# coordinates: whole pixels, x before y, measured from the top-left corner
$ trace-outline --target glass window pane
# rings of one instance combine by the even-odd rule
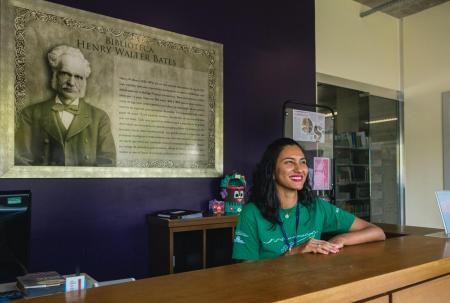
[[[336,112],[336,133],[334,146],[335,164],[335,201],[336,205],[353,213],[359,217],[374,222],[400,224],[400,212],[398,170],[398,151],[399,133],[398,120],[400,103],[394,100],[373,96],[361,91],[320,83],[318,83],[318,104],[329,106]]]

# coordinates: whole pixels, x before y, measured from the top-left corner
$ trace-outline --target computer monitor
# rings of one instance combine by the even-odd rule
[[[0,191],[0,270],[0,283],[16,282],[16,276],[24,275],[27,271],[29,259],[30,218],[31,216],[31,191],[27,190],[21,190],[19,191]]]

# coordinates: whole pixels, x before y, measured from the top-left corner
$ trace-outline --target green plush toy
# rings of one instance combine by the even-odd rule
[[[242,210],[243,205],[245,202],[245,195],[246,181],[244,176],[239,173],[235,172],[227,175],[221,180],[220,187],[220,195],[224,201],[225,207],[225,214],[232,215],[239,214]]]

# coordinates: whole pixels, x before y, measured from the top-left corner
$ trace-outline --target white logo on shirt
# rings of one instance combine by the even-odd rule
[[[297,243],[301,243],[309,239],[314,237],[318,232],[314,230],[314,231],[300,235],[294,236],[288,238],[289,242],[292,242],[295,237],[297,237]],[[263,242],[265,245],[269,244],[273,244],[282,241],[284,241],[284,238],[279,238],[273,239],[275,238],[271,238],[267,241],[263,241]]]
[[[235,236],[242,236],[248,238],[249,236],[245,233],[239,230],[236,230],[235,234],[237,235]]]
[[[234,240],[234,243],[245,244],[245,242],[239,237],[241,236],[236,236]]]

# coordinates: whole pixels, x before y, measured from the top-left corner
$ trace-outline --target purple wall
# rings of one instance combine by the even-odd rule
[[[282,135],[282,104],[286,99],[296,98],[313,105],[315,97],[314,1],[281,1],[264,4],[260,1],[235,1],[149,1],[129,0],[120,2],[84,0],[51,0],[54,2],[105,15],[224,44],[224,173],[237,169],[249,178],[267,143]],[[207,201],[217,196],[219,179],[211,178],[173,179],[0,179],[0,190],[31,189],[33,196],[31,248],[31,271],[57,270],[62,273],[71,273],[79,265],[81,270],[100,280],[114,279],[131,276],[139,279],[148,275],[148,242],[145,215],[159,209],[177,207],[181,208],[206,209]]]

